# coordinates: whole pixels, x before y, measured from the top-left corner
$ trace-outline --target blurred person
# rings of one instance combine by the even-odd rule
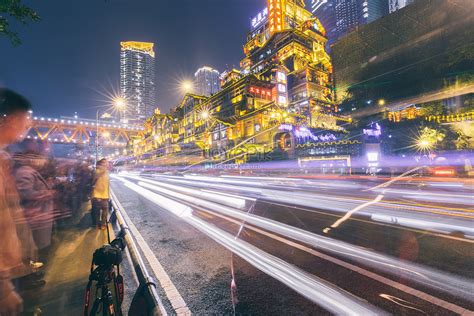
[[[106,229],[110,195],[109,192],[109,182],[108,163],[106,159],[102,159],[97,162],[96,170],[93,177],[92,194],[92,212],[93,224],[96,225],[100,229]]]
[[[18,194],[16,190],[15,183],[11,171],[11,159],[5,149],[8,146],[22,140],[29,129],[30,125],[30,116],[31,104],[22,96],[8,89],[0,88],[0,240],[2,244],[0,248],[0,315],[18,315],[22,310],[22,300],[15,290],[12,283],[12,279],[19,276],[19,271],[24,270],[25,266],[23,262],[25,257],[31,256],[35,250],[34,245],[27,242],[27,226],[23,216],[23,212],[20,206]]]
[[[47,159],[36,152],[25,152],[14,155],[15,166],[15,170],[14,174],[17,188],[20,196],[21,205],[24,211],[25,217],[30,227],[36,245],[41,254],[51,245],[51,240],[54,216],[54,207],[53,200],[54,194],[49,185],[39,172],[47,164]]]

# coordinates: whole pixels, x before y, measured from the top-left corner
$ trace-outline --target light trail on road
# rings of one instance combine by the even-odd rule
[[[308,274],[302,270],[251,245],[243,241],[238,239],[222,230],[192,215],[188,206],[182,204],[146,189],[127,180],[121,179],[125,186],[160,206],[162,208],[181,218],[194,227],[213,239],[265,273],[275,278],[307,298],[331,312],[338,314],[353,315],[380,315],[385,313],[373,306],[343,291],[312,275]]]
[[[470,221],[473,217],[461,220],[456,217],[462,208],[444,209],[442,221],[432,206],[420,204],[397,204],[398,201],[383,201],[381,194],[368,199],[356,198],[349,193],[341,194],[333,189],[323,194],[317,193],[317,186],[308,191],[306,179],[289,179],[291,192],[285,191],[286,178],[276,177],[268,177],[262,181],[257,177],[228,176],[224,177],[202,177],[198,175],[174,176],[128,174],[124,173],[116,177],[129,188],[179,217],[254,266],[316,303],[315,293],[309,294],[305,278],[300,278],[299,273],[309,274],[299,268],[297,280],[288,277],[288,265],[295,267],[284,259],[273,255],[239,238],[211,223],[217,217],[240,227],[236,236],[240,236],[242,229],[254,231],[293,248],[302,250],[309,254],[361,274],[383,284],[456,313],[472,313],[464,307],[473,305],[472,290],[472,280],[468,278],[386,255],[332,238],[323,236],[301,228],[248,212],[249,207],[253,207],[262,200],[270,205],[315,207],[315,201],[319,202],[317,208],[327,210],[329,215],[340,217],[328,225],[333,229],[346,226],[345,222],[360,221],[376,225],[387,225],[418,229],[420,234],[425,232],[434,236],[473,245],[474,241],[470,240],[474,231]],[[466,306],[454,304],[444,299],[444,295],[453,296],[468,302]],[[417,285],[419,290],[396,281],[400,278]],[[464,235],[458,238],[450,233],[463,230]],[[173,207],[169,200],[181,205],[174,210],[168,209]],[[280,261],[285,265],[276,267],[269,265]],[[228,238],[238,241],[238,245],[228,243]],[[317,282],[328,282],[312,274]],[[381,293],[381,298],[394,297],[388,294]],[[322,299],[325,304],[331,305],[331,300]],[[329,310],[335,307],[320,305]],[[365,184],[357,184],[359,191]],[[302,211],[312,214],[312,210],[308,209]],[[163,200],[158,204],[157,195]],[[363,215],[366,219],[354,218]],[[420,289],[431,289],[428,293]],[[440,297],[435,293],[445,293]],[[385,186],[384,190],[391,190]]]
[[[236,177],[231,181],[217,177],[210,177],[190,176],[194,181],[186,180],[182,178],[160,177],[161,181],[178,183],[187,186],[211,188],[234,193],[243,198],[259,198],[269,202],[286,204],[309,208],[317,208],[338,216],[340,212],[345,214],[350,210],[358,207],[362,204],[372,201],[375,197],[361,199],[350,195],[342,195],[338,192],[328,192],[324,194],[298,190],[296,186],[289,190],[269,185],[265,182],[259,182],[257,178],[253,181],[244,180],[240,185]],[[398,225],[406,225],[406,227],[449,235],[454,232],[462,232],[466,238],[474,239],[474,214],[469,210],[461,208],[444,208],[440,206],[434,207],[429,205],[400,203],[396,201],[381,201],[376,205],[367,207],[358,213],[379,223]],[[438,215],[444,215],[446,220],[442,223],[438,219]],[[384,220],[380,222],[380,218],[385,219],[391,219],[390,221]],[[389,190],[387,187],[382,190]],[[426,195],[431,194],[426,191]]]
[[[264,229],[310,245],[318,249],[329,251],[337,255],[346,257],[387,273],[403,275],[405,278],[414,280],[425,286],[440,289],[447,293],[456,293],[456,295],[467,298],[471,297],[470,289],[472,285],[467,281],[435,271],[428,269],[393,258],[381,255],[349,244],[311,233],[307,231],[252,214],[250,214],[218,204],[221,200],[218,194],[210,195],[206,195],[211,201],[200,199],[203,197],[199,190],[186,188],[182,188],[178,186],[160,183],[156,181],[150,180],[137,176],[127,176],[127,178],[137,180],[139,185],[166,195],[174,199],[185,202],[230,216]],[[178,193],[179,191],[186,192],[186,194]]]

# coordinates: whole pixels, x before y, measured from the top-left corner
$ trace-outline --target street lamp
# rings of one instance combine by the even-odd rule
[[[121,121],[122,117],[120,117],[120,116],[125,109],[127,105],[126,99],[122,97],[117,97],[113,99],[113,105],[115,109],[119,112],[119,121]]]
[[[99,116],[100,110],[97,110],[96,113],[96,133],[95,146],[96,148],[95,159],[96,164],[98,160],[99,144]],[[105,112],[103,112],[101,118],[110,118],[111,116],[109,113]]]
[[[206,110],[205,110],[201,112],[201,117],[203,120],[207,120],[209,117],[209,112]]]
[[[194,85],[192,81],[190,80],[183,80],[181,83],[181,88],[184,93],[188,93],[193,92],[194,88]]]

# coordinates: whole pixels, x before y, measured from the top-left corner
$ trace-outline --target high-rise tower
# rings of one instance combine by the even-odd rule
[[[311,10],[314,16],[319,19],[321,23],[326,30],[326,35],[328,39],[328,47],[337,40],[338,36],[336,23],[335,0],[312,0],[311,5]]]
[[[120,86],[121,96],[125,98],[127,104],[125,112],[125,119],[142,121],[153,114],[156,107],[155,78],[155,55],[153,43],[127,41],[129,42],[121,42],[120,69]]]
[[[199,95],[206,96],[210,96],[220,91],[220,73],[216,70],[210,67],[205,66],[197,70],[195,74],[195,93]]]
[[[406,2],[412,0],[311,0],[311,11],[321,22],[327,32],[328,42],[328,46],[332,44],[347,33],[355,29],[357,26],[369,23],[387,14],[388,14],[388,1],[396,3]]]
[[[389,0],[389,12],[392,13],[412,3],[413,3],[414,0]]]

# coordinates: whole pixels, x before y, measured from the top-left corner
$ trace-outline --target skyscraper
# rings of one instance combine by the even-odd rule
[[[412,3],[413,3],[414,0],[389,0],[389,12],[392,13]]]
[[[125,119],[142,121],[153,114],[156,105],[155,82],[155,61],[154,44],[152,43],[127,41],[129,42],[121,42],[120,67],[120,86],[121,96],[125,98],[127,103],[125,113]]]
[[[328,38],[328,47],[336,40],[338,36],[336,22],[335,4],[335,0],[312,0],[311,6],[311,10],[314,16],[318,18],[323,26],[326,30],[326,34]]]
[[[388,13],[388,0],[334,0],[336,20],[337,37],[339,38],[353,30],[359,25],[370,23],[380,18]]]
[[[196,94],[206,96],[210,96],[220,91],[220,75],[218,71],[210,67],[205,66],[197,70],[195,74],[195,90]]]
[[[358,6],[359,14],[359,24],[367,24],[372,22],[388,14],[389,14],[389,6],[387,0],[359,0],[359,8]]]
[[[358,25],[358,0],[335,0],[336,25],[337,29],[338,37],[342,36],[353,29]]]

